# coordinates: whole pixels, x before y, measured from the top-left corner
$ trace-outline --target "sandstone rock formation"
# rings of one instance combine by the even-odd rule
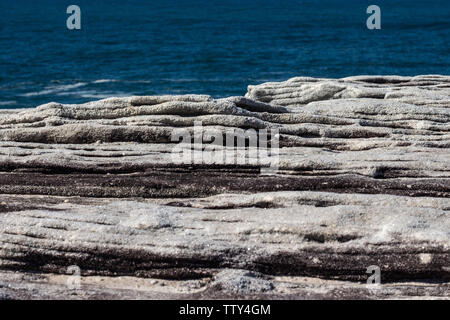
[[[78,105],[46,104],[33,109],[0,111],[0,298],[73,298],[74,291],[67,288],[67,267],[75,265],[81,269],[82,287],[74,293],[81,298],[207,298],[235,297],[272,298],[449,298],[450,288],[450,76],[397,77],[359,76],[341,79],[294,78],[285,82],[249,86],[248,96],[219,99],[198,95],[113,98]],[[271,144],[276,135],[267,137],[267,150],[269,163],[256,161],[246,136],[244,146],[226,143],[228,134],[242,135],[243,130],[276,132],[277,150]],[[182,145],[181,150],[195,150],[192,163],[174,163],[173,156],[180,134],[188,132],[194,144]],[[245,162],[197,161],[196,155],[210,155],[218,151],[244,157]],[[377,266],[381,269],[382,288],[366,286],[368,266]],[[276,171],[265,171],[276,157]]]

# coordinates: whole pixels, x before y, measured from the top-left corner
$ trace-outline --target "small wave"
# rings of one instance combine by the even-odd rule
[[[18,103],[15,101],[0,101],[0,106],[11,105],[15,105]]]
[[[62,85],[58,86],[48,87],[54,89],[56,91],[65,91],[80,87],[87,85],[88,84],[84,82],[80,82],[80,83],[71,84],[67,85]]]
[[[107,83],[114,82],[119,82],[119,80],[115,79],[98,79],[100,80],[96,80],[91,83],[96,84]]]
[[[78,98],[95,99],[101,99],[113,97],[123,97],[131,95],[123,92],[101,92],[93,90],[80,90],[82,91],[62,92],[56,94],[59,96],[73,96]]]
[[[126,83],[141,84],[148,84],[152,83],[152,80],[129,80],[127,81],[123,81]]]
[[[181,82],[230,82],[245,81],[249,80],[246,78],[235,77],[237,78],[169,78],[155,79],[155,81],[175,82],[176,83]]]
[[[102,99],[114,97],[125,97],[130,96],[130,94],[122,93],[84,93],[86,94],[81,94],[80,97],[88,99]]]
[[[71,84],[67,85],[49,86],[45,87],[45,89],[41,91],[35,92],[31,92],[20,95],[24,97],[29,97],[45,95],[62,92],[81,87],[86,85],[88,84],[84,82],[80,82],[80,83]]]
[[[205,80],[193,78],[192,79],[188,78],[187,79],[179,78],[175,79],[169,78],[163,78],[162,81],[171,82],[201,82]]]

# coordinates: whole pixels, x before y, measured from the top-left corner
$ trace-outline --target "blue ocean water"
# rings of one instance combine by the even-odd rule
[[[149,0],[69,0],[0,0],[0,108],[14,108],[31,107],[51,101],[66,103],[78,103],[113,96],[192,93],[209,94],[215,97],[245,94],[247,85],[270,81],[284,80],[294,76],[341,77],[359,74],[393,74],[406,75],[429,74],[450,74],[450,0],[444,0],[344,0]],[[66,7],[76,3],[81,9],[81,31],[73,31],[66,29]],[[381,7],[381,30],[367,30],[366,25],[366,7],[375,3]]]

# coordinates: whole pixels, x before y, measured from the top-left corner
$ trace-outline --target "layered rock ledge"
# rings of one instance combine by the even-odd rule
[[[218,99],[198,95],[113,98],[77,105],[50,103],[31,109],[0,111],[0,298],[73,298],[74,291],[80,298],[366,298],[449,298],[450,289],[450,76],[429,75],[413,77],[381,76],[361,76],[338,79],[293,78],[285,82],[249,86],[247,96]],[[225,143],[230,132],[238,136],[245,130],[276,132],[278,147],[275,153],[272,145],[257,147],[267,149],[270,162],[276,158],[277,168],[266,174],[269,163],[255,161],[248,138],[243,145]],[[173,158],[181,132],[192,136],[192,143],[181,146],[181,150],[195,150],[204,157],[219,151],[244,157],[245,162],[197,161],[195,154],[191,163],[174,163]],[[73,290],[66,286],[68,266],[78,266],[81,271],[81,289]],[[368,266],[379,266],[381,273],[382,287],[366,286]],[[225,137],[220,143],[210,136]]]

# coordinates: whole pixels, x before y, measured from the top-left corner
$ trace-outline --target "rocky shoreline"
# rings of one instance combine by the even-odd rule
[[[50,103],[32,109],[0,110],[0,299],[57,298],[147,298],[154,299],[253,298],[284,299],[363,298],[449,298],[450,289],[450,76],[427,75],[414,77],[384,76],[360,76],[338,79],[293,78],[285,82],[249,86],[247,96],[216,99],[201,95],[112,98],[78,105]],[[226,138],[212,150],[207,147],[211,135],[225,138],[230,131],[239,136],[245,130],[277,130],[277,169],[265,175],[267,164],[254,161],[247,138],[243,146],[225,144]],[[211,162],[173,163],[173,153],[181,131],[192,135],[193,144],[185,148],[198,149],[203,156],[217,152],[242,154],[246,161],[242,163]],[[77,266],[81,271],[81,289],[68,290],[68,266]],[[366,285],[368,266],[379,266],[382,286]],[[273,144],[266,147],[273,161]],[[203,123],[199,132],[195,127],[198,122]]]

